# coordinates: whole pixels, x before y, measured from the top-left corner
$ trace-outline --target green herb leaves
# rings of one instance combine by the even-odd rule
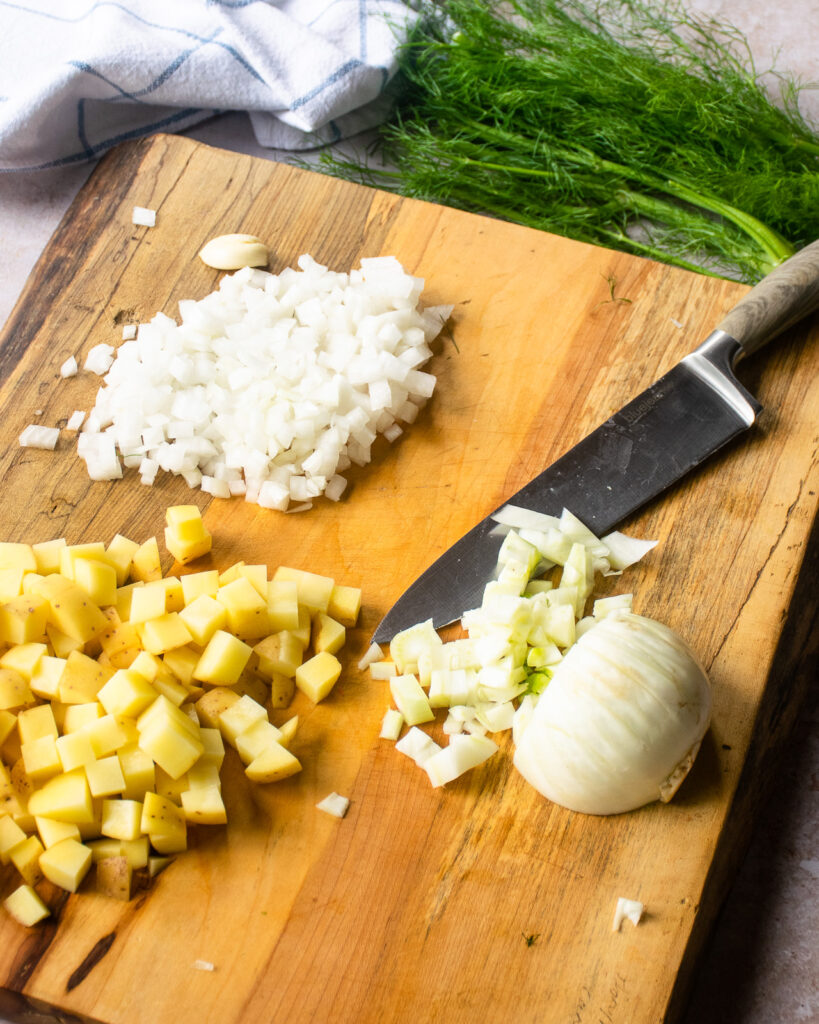
[[[403,54],[396,110],[381,132],[383,169],[326,158],[325,170],[411,195],[700,270],[753,283],[819,233],[819,138],[798,113],[796,86],[786,81],[784,110],[775,106],[762,87],[743,37],[729,26],[696,20],[675,2],[636,0],[516,0],[504,18],[483,0],[450,0],[430,8]]]

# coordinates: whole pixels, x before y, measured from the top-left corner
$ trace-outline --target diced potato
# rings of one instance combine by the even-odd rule
[[[44,577],[38,588],[40,595],[48,601],[48,619],[59,631],[84,644],[104,631],[108,625],[108,620],[100,609],[83,589],[75,583],[56,574]]]
[[[37,696],[47,700],[57,700],[59,692],[59,683],[65,667],[65,663],[62,658],[45,655],[40,660],[30,680],[30,686],[33,693]]]
[[[97,758],[90,739],[84,728],[65,734],[56,740],[56,748],[62,765],[63,771],[67,773],[92,763]]]
[[[16,727],[16,715],[12,712],[4,709],[0,711],[0,745],[4,744],[6,740],[14,731]]]
[[[191,643],[193,639],[179,613],[175,612],[169,612],[158,618],[151,619],[143,623],[140,628],[143,645],[148,652],[159,655],[165,652]]]
[[[68,704],[82,704],[94,701],[103,685],[111,678],[115,670],[102,666],[94,659],[78,651],[72,651],[65,660],[64,670],[59,682],[58,695],[60,702]]]
[[[343,625],[349,628],[356,626],[360,612],[361,604],[361,592],[360,588],[336,584],[331,593],[327,613]]]
[[[38,567],[34,551],[31,545],[23,543],[7,542],[0,542],[0,568],[20,568],[26,571],[37,571]]]
[[[112,755],[100,759],[85,766],[90,791],[93,798],[102,798],[109,797],[122,792],[125,787],[125,781],[117,755]]]
[[[148,836],[140,835],[134,840],[120,840],[120,848],[122,855],[126,856],[131,866],[135,871],[143,869],[147,867],[149,861],[150,851],[150,842]]]
[[[57,739],[58,731],[52,708],[48,703],[31,708],[22,710],[17,717],[17,724],[22,744],[47,736]]]
[[[314,616],[312,626],[312,645],[315,652],[327,651],[332,654],[336,653],[344,646],[346,639],[346,629],[340,622],[325,613],[319,612]]]
[[[240,696],[247,695],[261,704],[266,703],[268,699],[270,690],[269,685],[261,675],[251,667],[253,662],[253,657],[248,666],[242,674],[234,688]]]
[[[137,627],[129,622],[122,622],[115,608],[108,608],[104,612],[109,619],[110,625],[98,638],[100,644],[111,665],[115,669],[129,668],[141,650],[141,638]]]
[[[326,651],[316,654],[301,665],[296,671],[295,678],[296,686],[316,704],[329,694],[341,674],[341,664],[333,655]]]
[[[189,632],[194,643],[202,647],[206,645],[218,630],[224,630],[228,621],[227,608],[214,597],[203,593],[191,600],[179,614]]]
[[[302,664],[304,653],[304,648],[293,631],[282,631],[266,637],[255,645],[253,650],[258,658],[258,670],[265,678],[271,678],[273,673],[278,673],[285,676],[294,677],[298,668]]]
[[[188,688],[178,680],[174,678],[169,678],[163,674],[159,674],[154,681],[154,685],[158,692],[172,702],[175,706],[180,706],[188,699],[190,692]]]
[[[299,624],[298,585],[295,580],[274,579],[267,583],[267,597],[268,617],[271,631],[292,630],[297,629]]]
[[[202,788],[190,789],[181,794],[181,802],[184,815],[187,821],[194,823],[214,825],[225,824],[227,820],[227,814],[220,790],[217,786],[207,786]]]
[[[26,802],[22,801],[8,769],[4,764],[0,763],[0,814],[8,814],[23,827],[21,821],[27,813]]]
[[[291,776],[301,770],[302,766],[296,757],[280,744],[267,748],[244,769],[248,778],[255,782],[266,783],[277,781]]]
[[[298,727],[299,720],[298,715],[294,715],[279,727],[279,737],[278,742],[283,746],[289,749]]]
[[[253,651],[251,647],[238,638],[223,630],[216,630],[205,648],[194,672],[194,678],[200,681],[217,685],[229,685],[237,683]]]
[[[108,714],[118,717],[135,718],[157,698],[158,692],[152,684],[141,674],[132,670],[118,670],[102,687],[96,696]]]
[[[268,721],[267,713],[264,707],[248,696],[244,695],[219,715],[219,728],[225,740],[232,745],[235,745],[236,737],[258,721]]]
[[[186,773],[187,789],[194,790],[215,786],[221,790],[220,766],[216,761],[200,758],[194,766]],[[180,790],[180,804],[182,803],[181,796],[184,790]]]
[[[40,868],[47,879],[59,887],[70,892],[76,892],[92,864],[92,854],[88,847],[74,839],[68,838],[45,850],[40,857]]]
[[[66,538],[58,538],[53,540],[33,544],[32,548],[37,566],[37,573],[46,574],[59,572],[61,553],[66,546]]]
[[[227,625],[229,630],[238,637],[246,640],[257,639],[266,635],[270,632],[269,620],[267,610],[267,602],[247,578],[240,577],[220,587],[216,597],[217,601],[224,606],[227,614]]]
[[[254,587],[262,599],[267,603],[268,595],[268,585],[267,566],[264,564],[243,564],[238,571],[238,578],[243,578],[249,581]]]
[[[254,722],[234,737],[233,743],[243,763],[247,766],[269,747],[280,741],[281,735],[280,731],[265,718]]]
[[[141,801],[147,791],[152,790],[155,785],[155,764],[149,754],[135,743],[117,751],[125,783],[125,787],[122,792],[123,799],[136,800]]]
[[[274,671],[270,677],[269,681],[270,689],[270,703],[272,708],[285,708],[289,706],[292,701],[295,691],[295,678],[286,676]]]
[[[28,681],[18,672],[10,668],[0,667],[0,709],[20,708],[35,703],[35,698]]]
[[[130,900],[133,877],[133,869],[126,856],[119,855],[117,856],[103,857],[96,862],[96,886],[98,891],[104,895],[125,901]]]
[[[312,631],[312,613],[310,609],[303,605],[299,605],[299,623],[296,629],[290,631],[297,641],[301,644],[302,648],[306,650],[310,643]]]
[[[54,736],[47,735],[22,743],[21,750],[25,771],[29,779],[34,785],[38,785],[46,780],[64,770]]]
[[[0,816],[0,863],[5,864],[9,864],[10,854],[14,849],[25,841],[27,837],[25,832],[14,820],[9,814],[4,814]]]
[[[162,575],[160,556],[156,537],[151,537],[138,547],[132,556],[130,573],[132,580],[146,582],[161,579]]]
[[[319,611],[327,613],[330,600],[335,583],[333,579],[303,570],[283,566],[276,569],[273,577],[274,581],[285,580],[296,581],[298,589],[298,603],[308,609],[312,613]]]
[[[79,561],[90,559],[105,559],[105,545],[101,542],[90,542],[81,544],[66,545],[60,549],[60,559],[58,572],[65,577],[76,582],[76,566]]]
[[[0,641],[11,644],[21,644],[40,641],[45,634],[49,611],[49,603],[45,598],[34,594],[15,597],[0,606]]]
[[[219,571],[214,569],[182,575],[180,581],[183,591],[184,602],[186,606],[192,603],[195,599],[203,594],[215,598],[219,587]]]
[[[49,916],[50,912],[48,908],[36,891],[30,885],[24,884],[15,889],[3,902],[6,909],[14,919],[24,926],[30,927]]]
[[[89,740],[96,758],[104,758],[109,756],[137,738],[134,727],[129,728],[128,720],[119,720],[113,715],[107,714],[89,721],[83,726],[81,731]]]
[[[135,840],[140,836],[143,805],[141,801],[130,799],[103,799],[102,806],[100,830],[103,836],[118,840]]]
[[[167,576],[162,579],[161,583],[165,591],[166,603],[166,612],[179,612],[185,607],[184,592],[179,577],[173,576]]]
[[[143,808],[140,829],[149,836],[151,844],[158,853],[163,854],[183,852],[187,847],[187,831],[184,813],[171,801],[154,793],[146,793]]]
[[[151,724],[148,728],[141,730],[138,743],[140,748],[150,755],[154,762],[176,780],[191,767],[201,755],[204,748],[200,740],[181,727],[176,719],[166,717],[160,721]]]
[[[203,744],[203,753],[199,761],[190,771],[206,762],[221,767],[225,754],[225,750],[222,735],[218,728],[210,727],[201,727],[200,732],[200,738]],[[213,689],[210,694],[217,693]],[[226,691],[232,694],[233,691]]]
[[[133,624],[140,624],[165,615],[167,611],[167,595],[163,580],[154,580],[134,589],[131,593],[130,610],[128,617],[128,621]]]
[[[104,714],[104,708],[96,701],[80,704],[60,705],[63,709],[60,730],[63,734],[75,732],[83,728],[86,724],[99,718]]]
[[[9,859],[29,886],[35,886],[42,880],[43,874],[40,864],[41,856],[44,852],[44,847],[37,836],[28,836],[23,842],[15,846],[9,853]]]
[[[240,695],[233,690],[226,687],[217,686],[207,691],[196,701],[195,705],[200,721],[203,726],[218,730],[221,713],[240,699]]]
[[[0,569],[0,603],[4,603],[12,599],[20,596],[24,593],[23,586],[24,577],[31,574],[26,574],[24,570],[20,568],[8,568],[6,569]]]
[[[31,682],[33,676],[36,672],[43,658],[49,652],[46,644],[39,642],[31,642],[13,646],[0,657],[0,666],[10,668],[18,672]]]
[[[165,545],[168,550],[178,562],[185,564],[208,553],[212,547],[212,536],[205,527],[198,507],[193,505],[169,507],[166,512]]]
[[[67,838],[72,838],[79,841],[81,837],[79,827],[73,823],[63,822],[43,817],[36,817],[35,821],[37,829],[44,847],[48,848]]]
[[[150,878],[153,879],[172,863],[174,859],[173,857],[159,856],[150,856],[148,862],[148,873]]]
[[[63,659],[67,658],[70,653],[74,651],[82,651],[84,647],[83,641],[64,633],[52,624],[50,622],[46,627],[46,635],[56,657]]]
[[[97,559],[79,558],[74,561],[74,581],[85,590],[99,607],[116,605],[117,575],[115,567],[105,562]]]
[[[137,729],[139,733],[167,720],[172,720],[178,728],[195,738],[199,737],[199,723],[161,694],[155,702],[140,715],[136,723]]]
[[[195,645],[186,645],[165,652],[162,658],[165,665],[174,676],[187,688],[196,685],[193,676],[194,671],[201,655],[201,651]]]
[[[94,808],[84,769],[78,768],[51,778],[39,789],[32,793],[28,803],[28,810],[31,815],[46,817],[77,824],[93,823],[95,819]]]
[[[139,548],[139,544],[118,533],[112,540],[106,551],[107,560],[116,570],[118,586],[122,587],[126,582],[129,576],[133,557]]]

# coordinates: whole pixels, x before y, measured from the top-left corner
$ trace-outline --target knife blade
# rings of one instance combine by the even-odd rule
[[[819,308],[819,239],[780,265],[750,290],[695,350],[483,519],[434,562],[399,598],[377,626],[372,642],[386,643],[402,630],[431,618],[436,629],[460,619],[464,612],[480,604],[485,585],[493,576],[502,539],[492,517],[507,504],[558,516],[565,507],[600,537],[752,426],[763,406],[739,383],[733,371],[737,363]]]

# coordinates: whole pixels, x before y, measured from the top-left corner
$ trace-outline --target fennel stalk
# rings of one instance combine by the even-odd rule
[[[683,267],[753,283],[819,233],[819,136],[799,113],[797,85],[783,78],[784,104],[777,106],[763,88],[744,38],[728,25],[696,19],[674,0],[513,0],[504,16],[483,0],[446,0],[425,7],[419,26],[401,54],[394,113],[378,134],[377,156],[358,163],[326,155],[319,166],[327,172],[399,192],[653,258]]]

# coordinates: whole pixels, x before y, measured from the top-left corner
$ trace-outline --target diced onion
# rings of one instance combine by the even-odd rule
[[[156,223],[156,211],[151,209],[139,206],[134,206],[132,214],[132,223],[141,226],[153,227]]]
[[[619,931],[623,920],[627,919],[631,921],[633,925],[637,926],[641,920],[644,909],[644,904],[638,901],[620,897],[617,902],[612,927],[612,931]]]
[[[76,375],[78,371],[78,364],[76,359],[74,356],[70,356],[60,367],[60,375],[64,378],[68,378]]]
[[[155,465],[220,498],[239,494],[265,508],[286,511],[292,503],[307,509],[319,495],[338,501],[346,488],[345,470],[371,461],[373,443],[380,434],[392,441],[433,393],[436,376],[421,369],[433,354],[429,346],[450,313],[452,307],[418,308],[423,281],[406,273],[394,257],[363,258],[360,269],[337,274],[306,256],[278,275],[249,267],[222,278],[219,288],[201,300],[179,301],[180,323],[161,313],[139,326],[136,339],[123,343],[110,364],[111,346],[96,346],[89,354],[85,367],[106,375],[85,430],[109,438],[117,456],[112,460],[106,444],[106,478],[99,458],[93,464],[93,479],[114,479],[121,475],[120,459],[150,459],[140,477],[153,482]]]
[[[54,450],[58,441],[59,435],[59,428],[53,428],[41,425],[31,424],[26,427],[19,436],[19,443],[21,447],[29,447],[50,450]]]
[[[317,809],[337,818],[343,818],[346,814],[350,804],[350,799],[334,792],[332,792],[316,805]]]
[[[105,344],[100,344],[95,346],[89,351],[84,364],[84,369],[89,370],[94,373],[101,376],[108,372],[114,360],[114,350],[113,346]]]

